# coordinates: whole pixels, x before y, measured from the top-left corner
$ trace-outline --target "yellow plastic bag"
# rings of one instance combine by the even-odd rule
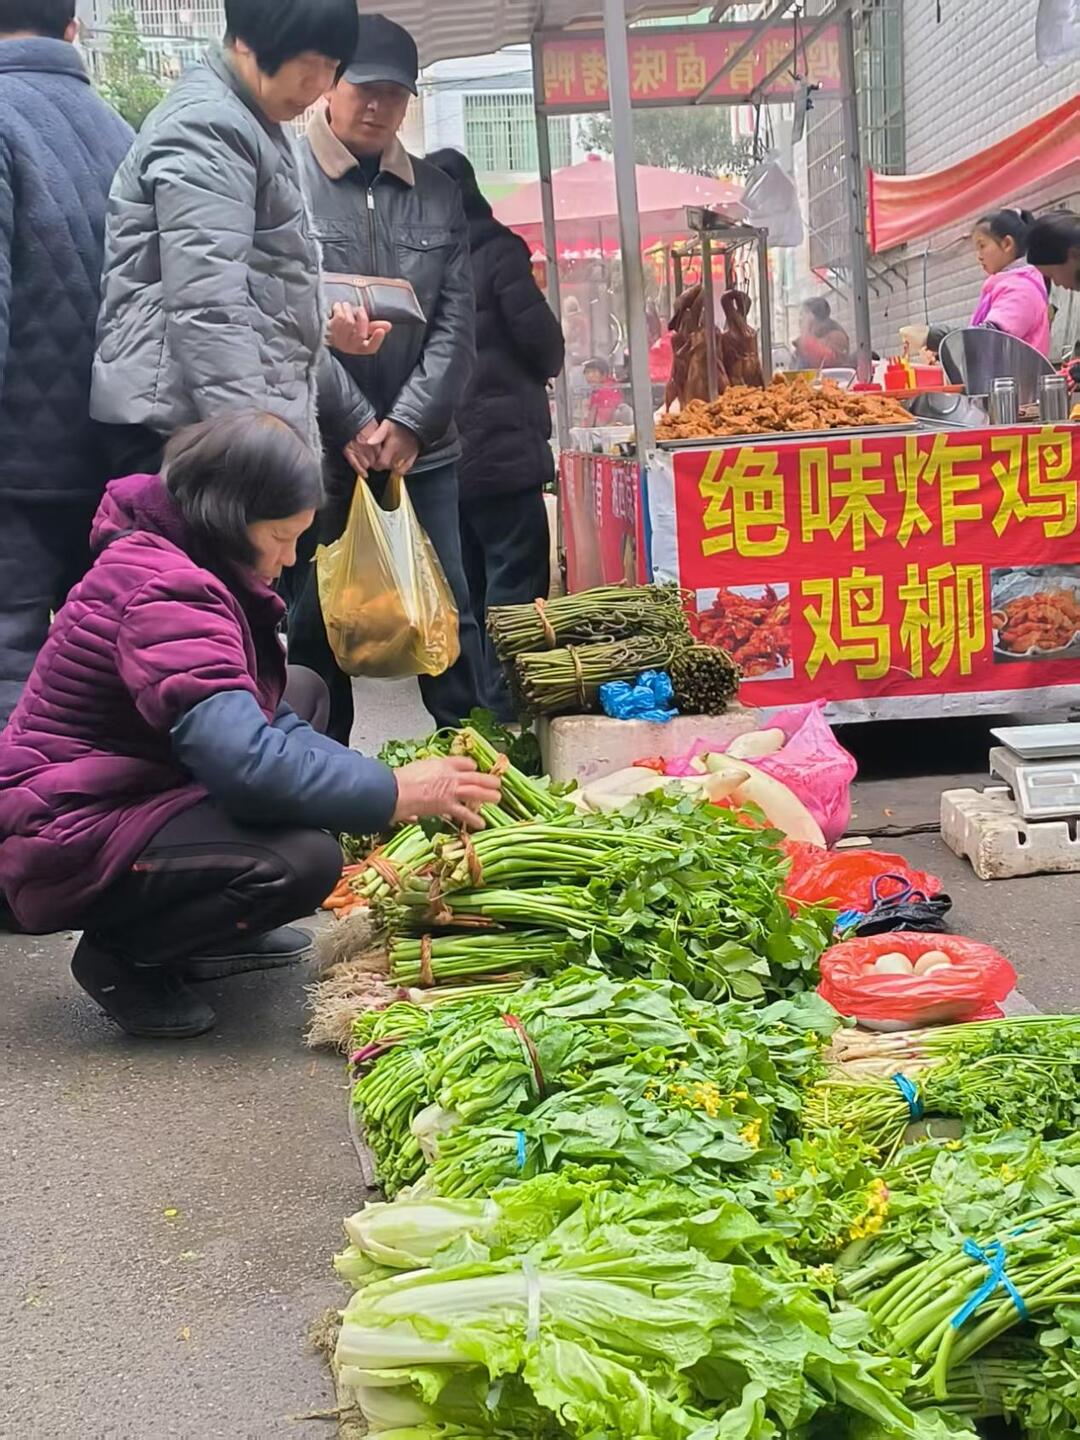
[[[460,655],[458,613],[452,593],[431,542],[417,520],[402,477],[391,477],[381,506],[363,478],[357,482],[346,528],[340,540],[318,549],[316,558],[319,595],[329,643],[341,669],[348,675],[392,678],[418,674],[441,675]]]

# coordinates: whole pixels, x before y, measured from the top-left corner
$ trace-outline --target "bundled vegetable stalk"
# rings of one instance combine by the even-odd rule
[[[1044,1016],[1038,1015],[961,1025],[874,1039],[862,1052],[888,1053],[888,1075],[867,1074],[863,1065],[834,1067],[807,1094],[803,1122],[808,1133],[837,1127],[862,1139],[887,1157],[896,1153],[909,1123],[925,1115],[959,1117],[979,1129],[1024,1128],[1049,1137],[1072,1134],[1080,1123],[1080,1016]],[[846,1055],[853,1060],[860,1052],[855,1041],[848,1043]]]
[[[507,932],[507,967],[516,966],[514,930],[549,931],[554,952],[549,963],[599,963],[618,976],[653,975],[677,979],[700,997],[758,999],[814,985],[817,962],[831,935],[831,912],[807,907],[794,914],[781,895],[788,865],[774,833],[744,825],[731,813],[710,811],[684,796],[657,792],[613,816],[575,814],[510,831],[444,842],[437,860],[402,889],[389,923],[396,934],[433,935],[431,955],[447,931],[466,930],[455,950],[456,975],[491,973],[498,945],[483,931]],[[467,968],[470,935],[477,938],[475,971]]]
[[[722,715],[738,693],[740,678],[739,668],[726,652],[713,646],[697,644],[681,650],[673,659],[669,667],[674,691],[674,702],[681,714],[688,715]]]
[[[591,711],[597,709],[600,686],[611,681],[633,682],[645,670],[668,670],[675,658],[689,643],[683,635],[653,635],[645,634],[619,641],[572,646],[562,649],[519,654],[514,661],[513,678],[517,692],[528,713],[538,715]]]
[[[442,731],[428,743],[432,753],[463,754],[473,759],[482,773],[499,773],[503,788],[500,805],[482,807],[481,813],[491,830],[503,829],[538,818],[551,819],[569,813],[569,804],[553,794],[544,782],[529,778],[504,758],[485,738],[469,726],[459,731]],[[347,915],[354,907],[392,900],[414,877],[435,866],[438,843],[423,826],[412,824],[403,827],[361,864],[349,867],[342,883],[331,898],[339,915]],[[356,906],[349,905],[349,896],[355,897]]]
[[[622,983],[592,971],[572,970],[523,988],[508,1001],[489,997],[431,1012],[405,1006],[359,1017],[354,1027],[354,1062],[360,1073],[352,1094],[383,1184],[390,1194],[419,1178],[426,1164],[438,1160],[448,1193],[473,1195],[499,1180],[554,1167],[557,1161],[627,1163],[658,1174],[705,1175],[731,1164],[744,1164],[794,1126],[799,1100],[798,1083],[817,1063],[823,1037],[837,1024],[834,1014],[813,995],[758,1011],[696,1003],[677,985],[646,981]],[[471,1157],[465,1162],[449,1143],[457,1131]]]
[[[466,1436],[602,1436],[615,1440],[759,1440],[791,1434],[815,1440],[851,1433],[912,1440],[945,1440],[968,1432],[940,1417],[913,1413],[897,1392],[903,1376],[860,1349],[857,1316],[832,1312],[806,1284],[747,1262],[762,1234],[736,1201],[720,1196],[703,1200],[678,1186],[648,1181],[619,1191],[583,1178],[577,1193],[544,1177],[479,1206],[438,1203],[397,1206],[349,1222],[352,1251],[344,1268],[360,1285],[345,1311],[335,1359],[340,1386],[377,1427],[395,1423]]]
[[[488,613],[488,629],[499,660],[508,661],[526,652],[547,650],[599,641],[625,640],[644,635],[673,636],[689,641],[691,635],[683,593],[675,586],[618,587],[609,586],[525,605],[492,607]]]

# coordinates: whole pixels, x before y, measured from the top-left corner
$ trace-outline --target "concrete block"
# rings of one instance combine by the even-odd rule
[[[762,717],[760,712],[735,704],[723,716],[681,716],[665,725],[636,720],[623,721],[601,716],[567,716],[539,722],[538,731],[545,771],[557,782],[576,781],[583,785],[631,765],[640,758],[657,755],[674,756],[689,750],[698,739],[704,739],[721,752],[738,736],[760,727]]]
[[[941,807],[941,831],[943,840],[955,854],[970,861],[976,875],[983,880],[1021,877],[1029,875],[1080,871],[1080,839],[1076,838],[1075,824],[1065,820],[1030,822],[1021,817],[1008,787],[989,787],[985,790],[961,789],[943,792]]]

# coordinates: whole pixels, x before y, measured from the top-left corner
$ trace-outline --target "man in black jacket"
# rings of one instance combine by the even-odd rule
[[[477,364],[469,392],[459,413],[463,448],[460,509],[463,551],[475,615],[486,634],[486,610],[492,606],[526,603],[548,596],[550,573],[550,536],[543,491],[554,477],[551,412],[546,383],[561,372],[566,357],[562,329],[534,278],[528,245],[494,217],[467,158],[455,150],[442,150],[426,157],[460,184],[468,223],[477,311],[476,330]],[[514,718],[507,686],[489,643],[486,652],[489,703],[505,719]]]
[[[99,300],[105,215],[110,184],[133,138],[130,128],[94,92],[76,47],[75,0],[0,0],[0,730],[6,724],[48,632],[50,618],[87,565],[90,522],[104,486],[104,469],[89,416],[89,392]]]
[[[420,324],[395,324],[376,357],[338,356],[375,409],[377,418],[350,448],[350,459],[380,498],[392,471],[408,475],[408,492],[419,521],[434,544],[460,611],[461,658],[444,675],[419,679],[424,702],[438,725],[458,724],[482,698],[482,639],[470,606],[457,520],[460,443],[454,418],[468,383],[474,356],[474,307],[466,225],[457,186],[439,171],[408,154],[398,138],[419,74],[417,47],[408,32],[381,15],[362,15],[356,58],[314,116],[302,149],[302,168],[312,222],[322,248],[324,273],[404,279],[412,283],[426,320]],[[289,618],[290,659],[321,674],[332,690],[331,735],[347,743],[352,721],[351,686],[335,665],[325,637],[314,579],[310,576]],[[321,539],[335,539],[345,526],[354,479],[333,459],[332,500],[320,520]]]

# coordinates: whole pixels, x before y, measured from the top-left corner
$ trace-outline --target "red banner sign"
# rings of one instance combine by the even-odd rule
[[[728,26],[651,28],[630,32],[629,53],[632,102],[636,105],[670,105],[696,99],[755,30],[753,26]],[[781,63],[786,69],[769,84],[768,94],[776,98],[793,95],[796,86],[790,72],[796,69],[829,96],[841,91],[840,38],[838,27],[827,28],[794,59],[792,27],[779,24],[763,32],[751,50],[724,74],[707,98],[712,102],[742,102]],[[562,33],[541,39],[544,103],[550,111],[578,112],[605,109],[609,101],[606,52],[603,34],[568,36]]]
[[[640,468],[635,461],[578,452],[564,452],[561,458],[561,499],[568,589],[572,593],[602,585],[644,583],[647,575]]]
[[[1068,426],[842,439],[675,452],[674,463],[680,580],[696,596],[700,634],[733,653],[746,674],[745,700],[754,704],[1025,689],[1080,683],[1080,523],[1078,519],[1079,431]]]

